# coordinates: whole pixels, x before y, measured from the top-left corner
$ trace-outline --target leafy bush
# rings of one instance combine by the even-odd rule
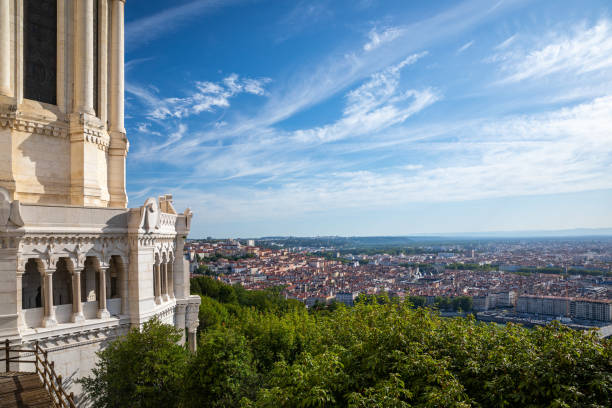
[[[80,380],[85,394],[92,406],[108,408],[115,407],[179,407],[180,401],[177,397],[180,393],[189,354],[183,347],[177,344],[182,335],[173,327],[161,323],[156,318],[145,323],[141,331],[136,328],[132,329],[127,335],[113,342],[98,354],[99,359],[90,376]]]
[[[191,359],[183,383],[183,406],[191,408],[208,407],[230,407],[238,405],[241,398],[251,396],[255,387],[257,377],[253,364],[252,354],[243,335],[234,330],[227,330],[213,329],[200,341],[198,351]]]
[[[133,332],[101,353],[101,360],[92,377],[84,382],[86,390],[99,407],[122,406],[154,406],[293,407],[592,407],[612,407],[612,341],[598,338],[595,332],[574,331],[557,323],[532,329],[510,324],[503,326],[478,322],[473,318],[442,318],[434,311],[411,304],[375,298],[364,299],[353,307],[310,313],[302,307],[293,307],[273,291],[251,292],[218,283],[205,282],[198,287],[217,296],[216,300],[203,296],[199,351],[188,358],[173,342],[172,328],[168,330],[170,340],[161,341],[161,324],[147,324],[142,333]],[[224,294],[231,289],[236,296]]]

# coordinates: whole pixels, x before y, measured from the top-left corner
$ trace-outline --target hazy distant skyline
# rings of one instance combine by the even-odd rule
[[[126,4],[126,126],[132,148],[128,157],[128,193],[131,207],[141,205],[147,197],[173,192],[178,210],[189,206],[195,213],[190,237],[354,235],[398,235],[500,231],[556,230],[612,227],[612,18],[609,1],[440,1],[436,3],[395,1],[295,1],[218,0],[165,2],[134,0]]]

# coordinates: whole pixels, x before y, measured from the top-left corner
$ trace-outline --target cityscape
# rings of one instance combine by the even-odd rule
[[[0,408],[385,408],[612,407],[612,17],[609,0],[440,0],[435,2],[396,0],[0,0]]]
[[[287,298],[297,299],[310,307],[338,302],[352,307],[359,295],[381,295],[412,300],[421,298],[425,305],[433,305],[442,298],[471,297],[470,311],[477,312],[482,321],[513,321],[528,325],[543,324],[555,319],[576,328],[608,326],[612,321],[612,237],[456,240],[430,240],[417,246],[381,249],[361,247],[347,248],[347,240],[332,237],[315,239],[283,238],[216,240],[190,240],[185,247],[192,276],[207,275],[231,284],[239,284],[248,289],[257,290],[280,286]],[[331,246],[305,246],[314,243],[326,243]]]

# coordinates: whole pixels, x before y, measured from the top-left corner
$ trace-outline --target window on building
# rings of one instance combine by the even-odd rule
[[[25,98],[56,105],[57,79],[57,0],[24,0],[24,94]]]

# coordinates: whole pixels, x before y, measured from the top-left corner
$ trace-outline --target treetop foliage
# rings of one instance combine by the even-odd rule
[[[171,326],[162,324],[159,320],[153,319],[144,324],[142,330],[131,329],[127,335],[111,343],[102,351],[98,353],[99,360],[91,376],[80,380],[88,401],[95,407],[149,407],[176,406],[175,400],[182,387],[181,383],[185,373],[184,368],[189,356],[185,348],[177,344],[182,334]]]
[[[148,324],[141,333],[135,331],[101,353],[102,360],[85,386],[88,392],[134,394],[136,402],[150,396],[149,404],[128,406],[173,407],[432,407],[612,407],[612,343],[591,332],[574,331],[557,323],[532,329],[510,324],[503,326],[479,322],[472,318],[443,318],[429,308],[417,308],[409,302],[358,302],[354,308],[340,307],[315,313],[288,303],[273,291],[243,293],[241,289],[210,280],[200,281],[191,285],[202,294],[200,339],[197,353],[188,357],[172,343],[155,340],[161,331],[159,323]],[[115,408],[114,400],[101,398],[95,406]],[[155,371],[155,383],[147,371],[151,366]],[[148,392],[154,384],[160,397]],[[160,358],[157,364],[146,363],[156,356]],[[161,396],[173,395],[171,401]],[[96,385],[99,378],[105,385]]]

